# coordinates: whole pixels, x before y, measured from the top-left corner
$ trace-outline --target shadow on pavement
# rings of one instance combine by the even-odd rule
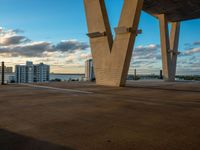
[[[0,129],[0,150],[74,150],[74,149],[63,146],[58,145],[43,141],[32,138],[18,134],[2,129]]]

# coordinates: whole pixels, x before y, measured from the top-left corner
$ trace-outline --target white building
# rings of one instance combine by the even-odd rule
[[[19,83],[25,83],[42,82],[48,82],[49,80],[49,76],[50,68],[49,66],[42,63],[40,64],[35,65],[31,62],[26,62],[26,65],[16,65],[15,71],[16,77],[16,82]]]
[[[34,76],[34,82],[48,82],[49,81],[49,77],[50,67],[49,66],[42,63],[35,65],[34,68],[34,73],[35,71]]]
[[[29,83],[33,83],[34,81],[34,66],[32,62],[27,61],[26,64],[26,81]]]
[[[5,73],[4,78],[4,83],[11,83],[15,82],[15,73]],[[0,72],[0,84],[2,79],[2,74]]]
[[[86,61],[85,64],[85,76],[86,80],[90,81],[95,80],[94,68],[93,64],[93,60],[91,59],[90,59]]]
[[[26,83],[27,82],[26,73],[27,71],[25,70],[27,70],[25,65],[16,65],[15,68],[15,77],[16,75],[15,79],[16,77],[16,82],[19,83]]]

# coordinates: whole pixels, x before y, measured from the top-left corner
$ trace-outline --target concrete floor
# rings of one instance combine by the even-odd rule
[[[169,83],[158,81],[146,81],[142,82],[129,82],[125,88],[118,88],[97,86],[92,83],[53,83],[40,85],[39,87],[34,87],[23,85],[10,85],[0,86],[0,150],[135,150],[198,150],[200,146],[200,82],[185,82]],[[56,87],[50,88],[44,86]]]

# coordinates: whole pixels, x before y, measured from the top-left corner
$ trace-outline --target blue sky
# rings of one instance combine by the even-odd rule
[[[9,53],[9,57],[5,58],[6,55],[4,51],[7,45],[0,45],[3,49],[0,55],[0,59],[5,59],[9,65],[14,65],[27,60],[33,60],[34,62],[43,61],[52,65],[52,72],[84,72],[84,60],[90,57],[90,51],[88,46],[84,47],[87,42],[88,44],[88,37],[86,36],[87,28],[84,10],[83,0],[0,0],[0,26],[4,32],[2,39],[5,38],[5,34],[12,36],[23,36],[26,43],[29,39],[32,45],[36,44],[41,46],[45,43],[49,43],[56,46],[67,44],[76,44],[76,49],[72,53],[72,50],[63,49],[62,51],[56,51],[51,50],[48,54],[42,57],[36,56],[32,57],[24,55],[18,57],[16,51],[14,56]],[[185,67],[189,68],[193,67],[192,71],[195,75],[199,73],[198,69],[199,57],[199,44],[194,44],[200,42],[200,19],[196,19],[198,20],[186,21],[181,24],[180,44],[179,48],[183,53],[192,50],[195,52],[188,56],[182,56],[181,61],[185,62],[183,69],[179,68],[181,73],[187,74]],[[145,68],[147,61],[137,56],[137,50],[144,49],[148,52],[148,48],[153,46],[156,53],[154,60],[159,54],[159,47],[155,46],[160,44],[159,34],[159,23],[157,19],[143,12],[141,18],[139,28],[143,30],[143,34],[139,35],[137,38],[135,46],[136,50],[136,57],[133,56],[132,67],[138,68],[142,73]],[[123,0],[105,0],[110,21],[111,27],[115,27],[117,26],[123,3]],[[153,73],[161,67],[161,60],[155,60],[152,64],[152,69],[148,73]],[[195,67],[189,65],[190,61],[195,58]],[[55,54],[54,61],[51,57]],[[28,51],[27,47],[23,48]],[[15,49],[18,50],[19,46]],[[83,45],[83,50],[81,49]],[[77,47],[78,43],[79,47]]]

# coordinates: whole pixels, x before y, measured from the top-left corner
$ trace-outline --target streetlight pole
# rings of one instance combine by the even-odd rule
[[[2,63],[2,72],[1,70],[2,74],[2,83],[0,84],[4,85],[5,84],[4,81],[5,70],[5,66],[3,61]]]

